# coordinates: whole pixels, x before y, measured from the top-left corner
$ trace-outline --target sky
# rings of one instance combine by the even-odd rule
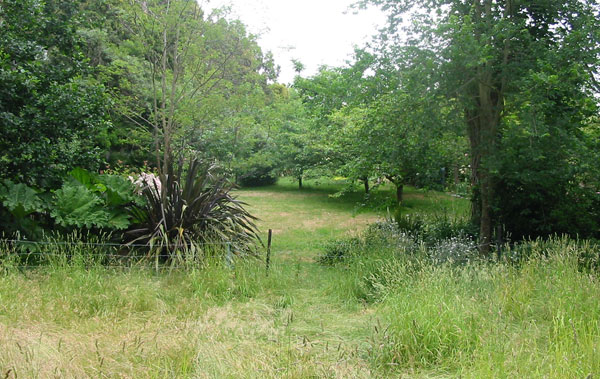
[[[273,53],[276,64],[281,67],[279,83],[291,83],[295,75],[292,59],[300,61],[305,67],[302,76],[314,75],[320,65],[337,66],[343,65],[352,55],[354,46],[363,46],[385,23],[385,16],[377,9],[362,10],[356,14],[348,7],[356,0],[204,0],[200,3],[206,8],[211,9],[228,5],[231,9],[231,18],[240,19],[248,28],[249,32],[259,36],[258,41],[263,50],[269,50]]]

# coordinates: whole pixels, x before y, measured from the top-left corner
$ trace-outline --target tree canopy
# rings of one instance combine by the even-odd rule
[[[583,206],[574,213],[583,213],[594,189],[582,180],[584,165],[572,164],[590,156],[583,134],[592,116],[597,113],[597,82],[599,49],[598,6],[595,1],[566,0],[562,1],[471,0],[467,1],[446,0],[412,1],[373,0],[363,1],[359,5],[375,4],[388,12],[389,22],[376,47],[381,57],[403,72],[416,72],[429,93],[440,93],[445,102],[452,100],[452,107],[461,112],[470,147],[473,219],[479,226],[479,234],[483,250],[488,251],[494,232],[499,238],[501,225],[505,225],[510,233],[525,235],[545,234],[564,231],[557,219],[565,210],[563,205],[576,203]],[[597,217],[589,217],[587,222],[595,222],[596,226],[580,230],[597,230]],[[410,17],[412,24],[403,23],[403,17]],[[534,225],[525,228],[524,217]]]
[[[346,178],[349,187],[360,181],[367,194],[375,186],[391,182],[401,206],[404,185],[443,190],[466,186],[470,189],[473,223],[477,227],[482,252],[488,252],[492,241],[560,233],[600,236],[600,170],[598,166],[598,64],[600,56],[600,8],[595,0],[530,1],[526,0],[360,0],[355,7],[379,6],[388,14],[388,24],[369,44],[357,48],[345,66],[321,68],[314,76],[303,76],[304,64],[293,61],[298,75],[292,85],[277,84],[278,69],[271,53],[260,48],[257,37],[222,10],[207,12],[195,0],[66,1],[7,0],[0,3],[0,177],[40,189],[57,190],[74,167],[125,174],[151,169],[164,179],[189,157],[219,163],[239,184],[272,184],[280,175],[294,176],[301,188],[303,178],[325,175]]]

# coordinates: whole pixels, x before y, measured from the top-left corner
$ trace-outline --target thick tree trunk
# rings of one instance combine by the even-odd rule
[[[303,187],[302,180],[302,176],[300,176],[299,175],[298,180],[299,189],[302,189]]]
[[[362,180],[364,185],[365,193],[368,194],[370,190],[369,185],[368,177],[364,177],[360,179]]]
[[[503,100],[502,95],[493,89],[491,74],[480,71],[481,82],[478,86],[477,108],[466,112],[468,129],[471,151],[471,166],[472,174],[471,179],[473,187],[472,208],[472,221],[479,225],[479,237],[480,253],[489,254],[491,246],[494,223],[492,212],[492,207],[494,195],[494,180],[489,171],[489,166],[492,162],[497,144],[501,110]]]

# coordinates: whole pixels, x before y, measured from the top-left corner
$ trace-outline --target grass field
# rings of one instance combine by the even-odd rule
[[[285,262],[303,260],[310,262],[326,241],[345,235],[356,233],[370,223],[388,216],[386,205],[393,207],[393,191],[391,187],[383,186],[371,193],[369,201],[365,201],[364,194],[357,185],[357,190],[338,197],[334,196],[342,187],[342,183],[306,181],[303,189],[299,190],[295,181],[284,178],[279,181],[278,185],[253,189],[240,190],[240,198],[249,204],[249,209],[260,218],[259,225],[262,230],[273,229],[273,248],[276,255],[285,258]],[[452,214],[466,215],[468,211],[468,201],[437,192],[417,190],[409,186],[405,191],[403,206],[406,213],[416,212],[427,213],[446,211]]]
[[[589,377],[600,373],[600,284],[595,276],[578,272],[568,254],[549,262],[534,262],[519,269],[500,266],[458,269],[432,266],[411,275],[405,267],[392,264],[381,266],[399,280],[386,286],[380,302],[366,302],[355,296],[352,288],[363,278],[360,271],[341,266],[321,266],[314,261],[322,246],[330,239],[358,232],[387,212],[362,205],[363,195],[357,192],[338,197],[330,197],[340,187],[334,183],[308,186],[300,192],[293,183],[284,181],[276,186],[241,190],[239,195],[259,218],[262,230],[273,229],[273,264],[267,277],[263,261],[238,262],[233,271],[216,262],[208,262],[204,268],[185,270],[117,269],[55,265],[28,271],[6,268],[0,276],[0,378],[48,377],[197,377],[201,378],[318,377],[358,378],[363,377]],[[445,195],[408,189],[405,197],[410,211],[433,212],[442,208],[454,214],[468,211],[466,201]],[[392,196],[384,189],[377,196]],[[561,251],[573,248],[567,243]]]

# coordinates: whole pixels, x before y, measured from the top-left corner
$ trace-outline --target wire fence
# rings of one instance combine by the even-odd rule
[[[235,258],[242,255],[241,251],[235,242],[196,242],[190,245],[176,244],[162,244],[154,246],[146,244],[125,244],[109,242],[88,242],[79,240],[67,241],[36,241],[13,239],[0,239],[0,269],[3,265],[20,268],[27,268],[40,267],[46,265],[60,265],[77,264],[86,266],[95,265],[101,265],[105,267],[120,267],[153,266],[157,269],[162,268],[187,268],[197,266],[205,262],[208,257],[222,259],[228,267],[233,268],[235,263]]]

